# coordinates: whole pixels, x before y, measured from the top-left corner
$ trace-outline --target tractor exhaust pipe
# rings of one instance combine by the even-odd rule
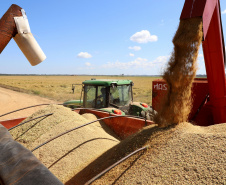
[[[2,52],[11,39],[12,38],[13,38],[32,66],[39,64],[41,62],[46,59],[46,57],[42,50],[33,36],[30,30],[30,28],[28,20],[24,10],[20,7],[18,5],[12,4],[10,7],[0,20],[0,53]]]

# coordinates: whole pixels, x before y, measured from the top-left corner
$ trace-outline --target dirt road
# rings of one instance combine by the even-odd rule
[[[37,96],[23,93],[14,91],[8,89],[2,88],[0,88],[0,115],[18,109],[34,105],[41,104],[48,104],[60,103],[55,101],[44,98]],[[38,106],[40,107],[36,107],[24,110],[14,113],[10,114],[6,116],[0,117],[0,120],[14,119],[15,118],[26,117],[30,115],[41,108],[43,108],[43,106]]]

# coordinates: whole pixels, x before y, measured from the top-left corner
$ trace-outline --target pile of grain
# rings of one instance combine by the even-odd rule
[[[187,119],[191,109],[192,100],[191,99],[191,89],[193,80],[196,74],[196,62],[198,54],[199,47],[201,43],[203,34],[202,29],[202,17],[196,18],[181,20],[177,31],[173,39],[174,46],[174,50],[168,63],[168,65],[163,75],[163,79],[167,82],[168,86],[168,94],[165,98],[161,103],[160,109],[157,115],[154,119],[157,124],[161,127],[165,127],[172,124],[177,124],[181,122],[185,122]]]
[[[31,143],[49,130],[50,130],[55,126],[60,123],[65,122],[66,120],[70,121],[74,119],[80,121],[80,117],[77,117],[76,114],[69,109],[58,105],[49,105],[44,108],[39,110],[33,114],[23,121],[23,122],[28,121],[34,118],[38,117],[42,115],[53,113],[53,115],[51,116],[44,117],[31,121],[20,126],[10,131],[11,135],[18,141],[24,145],[25,147],[29,148],[30,143]]]
[[[69,133],[54,140],[33,152],[40,161],[55,175],[64,183],[67,181],[82,169],[110,148],[119,143],[119,140],[114,137],[106,132],[107,128],[103,128],[101,123],[97,122],[97,123],[89,125]],[[35,120],[11,131],[11,133],[15,139],[24,145],[29,149],[32,149],[53,137],[65,131],[97,119],[97,118],[89,114],[82,116],[65,107],[57,105],[51,105],[37,112],[30,117],[28,119],[49,113],[54,113],[53,115],[43,119]]]
[[[149,145],[149,149],[147,151],[139,152],[111,170],[92,184],[96,184],[170,184],[226,184],[226,178],[226,124],[215,125],[207,127],[194,126],[194,125],[185,122],[170,128],[160,128],[156,126],[150,126],[147,128],[123,141],[113,148],[108,151],[91,164],[88,166],[70,181],[65,184],[83,184],[97,174],[131,152],[144,146]]]

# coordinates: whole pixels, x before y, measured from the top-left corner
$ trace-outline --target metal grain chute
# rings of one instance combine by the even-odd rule
[[[11,39],[12,38],[13,38],[32,66],[39,64],[41,62],[46,59],[46,56],[33,36],[31,32],[28,20],[25,11],[20,7],[14,4],[10,6],[10,7],[0,20],[0,53],[2,52]]]

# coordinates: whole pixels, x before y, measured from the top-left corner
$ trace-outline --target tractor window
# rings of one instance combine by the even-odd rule
[[[106,107],[106,88],[103,86],[92,86],[86,85],[84,88],[84,107],[89,108],[102,108]],[[96,94],[97,91],[97,96]]]
[[[85,86],[84,89],[84,107],[88,108],[92,108],[93,106],[93,101],[95,100],[96,96],[96,87],[94,86]]]
[[[118,86],[113,88],[112,86],[110,89],[110,103],[111,103],[118,106],[124,106],[129,104],[129,102],[130,104],[132,100],[131,91],[131,86],[129,85],[121,85],[123,86]]]
[[[96,104],[96,108],[102,108],[106,107],[106,102],[107,94],[106,87],[104,86],[98,86],[97,89],[98,87],[97,99]]]

